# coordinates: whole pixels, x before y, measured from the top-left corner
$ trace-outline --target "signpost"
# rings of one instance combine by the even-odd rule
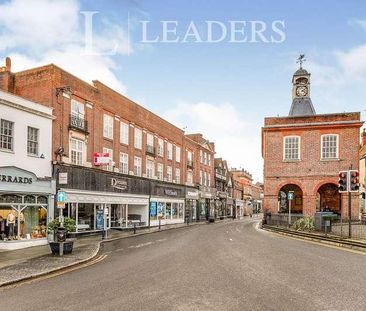
[[[288,193],[289,209],[289,216],[288,223],[289,221],[289,226],[291,226],[291,205],[292,201],[294,198],[294,191],[289,191]]]

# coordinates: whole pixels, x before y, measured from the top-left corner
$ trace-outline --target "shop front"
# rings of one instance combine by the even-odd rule
[[[243,217],[244,217],[244,200],[236,199],[235,200],[235,207],[236,213],[235,218],[240,219]]]
[[[18,249],[27,247],[47,244],[47,223],[53,219],[53,206],[55,190],[55,182],[49,178],[40,179],[33,173],[14,166],[8,166],[6,167],[0,167],[0,249]]]
[[[234,202],[233,198],[228,197],[226,200],[226,214],[228,218],[235,218],[234,213],[235,209],[234,208]]]
[[[152,226],[158,226],[159,224],[163,225],[179,223],[184,223],[185,219],[185,189],[183,186],[159,183],[152,180],[151,185],[150,212],[149,215],[150,220],[149,225]]]
[[[215,196],[213,192],[208,188],[200,186],[199,197],[199,211],[198,220],[202,221],[204,220],[215,219],[215,210],[216,212],[215,203]]]
[[[189,222],[196,222],[199,218],[199,210],[198,206],[199,206],[198,202],[199,198],[199,190],[195,188],[187,187],[186,188],[186,194],[185,198],[186,204],[186,219],[189,219]]]
[[[216,217],[222,219],[227,217],[226,200],[227,202],[227,193],[222,191],[217,191],[216,196]]]
[[[91,232],[97,232],[102,230],[111,228],[118,229],[125,229],[135,227],[143,227],[148,226],[149,216],[149,180],[126,176],[119,174],[106,172],[94,169],[76,167],[76,166],[57,165],[56,170],[58,191],[65,191],[65,209],[63,209],[63,216],[67,216],[73,218],[76,223],[76,233]]]

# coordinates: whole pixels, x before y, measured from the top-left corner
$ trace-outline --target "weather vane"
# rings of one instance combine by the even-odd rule
[[[297,61],[295,62],[300,64],[300,69],[302,69],[302,65],[304,61],[305,63],[306,59],[305,58],[305,54],[300,54],[300,55],[297,60]]]

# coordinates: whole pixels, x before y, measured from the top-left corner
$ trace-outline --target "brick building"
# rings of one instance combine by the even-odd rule
[[[252,174],[251,174],[247,171],[243,169],[237,170],[239,169],[232,168],[231,171],[234,181],[238,182],[242,189],[242,196],[241,200],[237,200],[237,203],[239,203],[239,206],[243,205],[243,215],[241,216],[248,215],[249,215],[252,210],[252,199],[253,201],[252,192],[252,185],[253,179]],[[240,201],[242,200],[243,202]]]
[[[289,115],[285,117],[275,117],[265,118],[262,130],[262,153],[264,160],[264,201],[263,206],[264,210],[274,213],[287,213],[289,208],[287,197],[288,191],[294,191],[294,198],[291,212],[313,216],[316,211],[327,209],[348,218],[347,194],[339,195],[338,190],[338,171],[349,169],[351,164],[355,170],[359,168],[359,137],[362,124],[359,112],[324,114],[316,114],[310,96],[310,74],[300,66],[293,76],[292,82],[293,86],[292,91],[293,100]],[[353,194],[352,217],[359,217],[359,203],[358,194]]]
[[[187,152],[187,177],[190,177],[190,173],[192,172],[193,184],[199,188],[199,207],[197,210],[197,219],[204,220],[204,219],[208,220],[209,218],[214,219],[215,215],[215,196],[216,198],[215,183],[214,159],[215,151],[215,144],[204,138],[202,134],[197,133],[193,134],[185,135],[185,144]],[[192,152],[192,160],[191,158],[190,152]]]
[[[220,158],[215,158],[215,176],[216,198],[216,204],[215,202],[217,212],[216,213],[217,217],[223,218],[228,217],[234,217],[234,211],[233,207],[234,203],[233,196],[233,188],[231,176],[230,171],[228,167],[227,161]]]
[[[103,224],[97,222],[99,214],[108,210],[107,227],[128,227],[134,225],[157,225],[159,220],[164,224],[182,222],[189,215],[200,213],[185,207],[185,203],[191,200],[196,201],[201,197],[212,195],[214,144],[206,141],[201,134],[184,135],[182,130],[98,81],[89,84],[53,64],[14,73],[11,70],[11,61],[7,57],[5,66],[0,69],[0,89],[12,93],[52,108],[56,118],[53,122],[52,157],[54,168],[54,177],[57,182],[57,190],[65,191],[66,199],[64,215],[76,218],[78,231],[89,230],[99,230]]]
[[[362,135],[362,141],[360,151],[360,191],[362,195],[361,194],[360,205],[360,209],[362,213],[366,213],[366,129],[364,129]]]

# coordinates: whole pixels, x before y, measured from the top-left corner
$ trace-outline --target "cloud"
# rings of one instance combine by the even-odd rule
[[[125,55],[133,52],[129,42],[127,34],[123,26],[117,23],[113,23],[99,14],[93,15],[93,51],[85,49],[85,16],[80,13],[80,3],[76,0],[33,0],[30,6],[28,0],[13,0],[0,5],[0,52],[3,57],[8,56],[12,57],[13,70],[17,71],[31,68],[31,67],[54,63],[88,82],[97,79],[113,88],[117,91],[125,93],[126,87],[117,77],[114,72],[117,66],[112,57],[118,54]],[[111,50],[114,54],[108,54]]]
[[[205,102],[191,103],[180,102],[164,113],[163,117],[182,128],[187,126],[186,133],[202,132],[204,137],[215,142],[217,157],[222,157],[228,161],[231,167],[244,168],[250,171],[256,180],[263,180],[263,164],[261,154],[260,129],[256,124],[245,118],[245,114],[240,111],[230,103],[217,104],[217,105]]]

